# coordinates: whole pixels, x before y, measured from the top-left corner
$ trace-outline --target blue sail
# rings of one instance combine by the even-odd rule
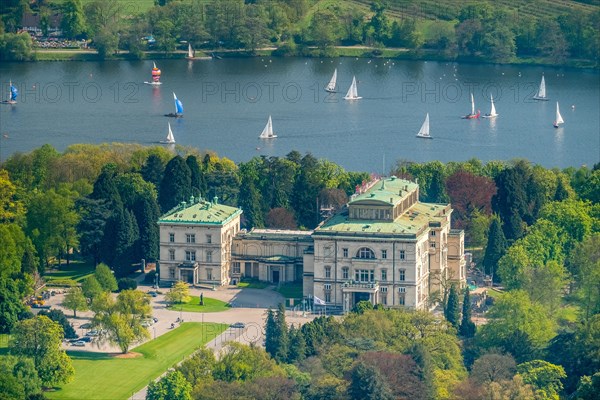
[[[18,92],[17,88],[13,85],[11,84],[10,88],[11,92],[11,101],[16,101],[16,100],[18,96]]]
[[[178,114],[183,114],[183,106],[180,100],[176,98],[175,100],[176,112]]]

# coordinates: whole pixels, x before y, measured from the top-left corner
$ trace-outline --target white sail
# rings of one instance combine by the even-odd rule
[[[475,105],[474,100],[473,93],[471,93],[471,103],[472,109],[471,114],[474,115],[475,113]]]
[[[357,100],[363,98],[358,96],[357,89],[357,85],[356,80],[354,75],[353,78],[352,83],[344,99],[349,100]]]
[[[491,95],[491,109],[489,114],[484,115],[484,118],[493,118],[498,116],[497,112],[496,111],[493,99],[493,95]]]
[[[267,123],[265,127],[259,136],[259,138],[264,139],[276,138],[278,136],[274,134],[272,124],[272,120],[270,115]]]
[[[417,132],[417,137],[426,138],[431,138],[429,130],[429,115],[427,112],[425,120],[420,129],[418,133]]]
[[[190,43],[188,43],[188,58],[194,58],[194,52]]]
[[[555,120],[556,125],[563,124],[564,122],[564,121],[560,113],[559,108],[559,104],[557,101],[556,106],[556,122]]]
[[[538,91],[537,95],[534,96],[533,99],[538,100],[547,100],[546,94],[546,90],[545,79],[543,75],[542,74],[541,82]]]
[[[161,143],[172,144],[176,143],[175,142],[175,139],[169,122],[168,124],[168,133],[166,138],[163,142],[162,140]]]
[[[334,93],[336,90],[337,72],[337,67],[334,71],[334,72],[331,79],[325,89],[328,92]]]

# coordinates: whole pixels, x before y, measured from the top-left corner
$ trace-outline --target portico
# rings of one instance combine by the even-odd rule
[[[374,305],[378,304],[379,284],[376,282],[352,282],[347,282],[342,285],[342,290],[343,312],[349,312],[354,306],[354,305],[360,301],[369,301]]]

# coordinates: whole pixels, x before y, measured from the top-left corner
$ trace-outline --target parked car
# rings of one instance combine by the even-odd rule
[[[92,324],[90,323],[85,323],[81,325],[80,324],[80,328],[85,329],[90,329],[92,328]]]
[[[76,341],[71,344],[74,346],[83,347],[85,346],[85,342],[81,340],[77,341]]]
[[[156,291],[149,291],[148,294],[149,295],[152,297],[157,297],[158,295]]]
[[[86,336],[98,336],[99,334],[100,333],[96,330],[92,330],[88,332],[87,331]]]
[[[241,322],[237,322],[230,325],[231,328],[243,328],[241,329],[245,328],[245,324]]]
[[[92,337],[86,336],[88,337],[83,337],[77,340],[82,341],[88,343],[92,342]]]

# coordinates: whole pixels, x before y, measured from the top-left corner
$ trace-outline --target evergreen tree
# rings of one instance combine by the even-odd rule
[[[249,169],[244,166],[240,166],[240,171],[242,175],[242,179],[238,204],[244,211],[243,215],[246,220],[246,225],[251,228],[253,227],[260,228],[264,227],[264,218],[263,211],[261,207],[262,200],[260,194],[255,185],[254,180],[246,170]]]
[[[497,193],[492,199],[492,205],[493,209],[500,217],[503,223],[503,229],[505,236],[508,240],[514,240],[523,236],[523,217],[527,210],[527,195],[525,191],[527,186],[528,177],[525,165],[519,165],[505,170],[499,173],[496,177],[495,181],[497,188]]]
[[[289,347],[287,363],[292,363],[304,360],[306,356],[306,343],[303,332],[299,328],[295,328],[292,324],[289,331]]]
[[[300,171],[296,178],[290,199],[292,207],[296,214],[296,218],[299,226],[311,229],[317,226],[319,218],[317,203],[318,195],[322,188],[320,182],[314,182],[314,173],[318,166],[318,162],[316,158],[310,154],[308,154],[302,158]]]
[[[96,266],[101,260],[102,246],[107,218],[111,215],[107,205],[106,200],[102,199],[96,200],[89,198],[82,198],[77,201],[77,206],[81,218],[77,226],[77,230],[79,237],[80,247],[82,254],[92,257]]]
[[[99,200],[103,199],[110,203],[120,203],[121,201],[116,182],[117,172],[117,168],[115,164],[110,163],[103,166],[102,170],[95,182],[93,191],[89,197],[93,199]]]
[[[119,215],[116,242],[114,250],[113,268],[115,272],[116,277],[122,277],[128,275],[131,271],[131,264],[136,261],[134,244],[139,238],[139,232],[137,223],[135,217],[131,211],[126,209]]]
[[[498,262],[505,252],[507,245],[505,237],[500,225],[498,218],[494,218],[490,226],[488,233],[488,240],[483,261],[484,270],[486,274],[490,275],[494,278],[496,278],[496,270]]]
[[[367,364],[363,362],[358,362],[351,372],[351,381],[348,391],[351,399],[358,400],[391,400],[394,398],[389,387],[376,367]]]
[[[186,158],[186,163],[190,170],[191,174],[191,184],[193,195],[196,197],[206,194],[207,189],[207,185],[205,177],[201,169],[196,156],[191,155]]]
[[[277,349],[277,325],[275,321],[275,315],[272,309],[269,308],[267,311],[267,315],[265,327],[265,350],[271,357],[275,358],[276,353]]]
[[[460,314],[460,307],[458,295],[456,285],[451,285],[449,293],[445,310],[445,316],[447,320],[450,324],[456,328],[458,328],[459,324]]]
[[[463,301],[462,318],[459,330],[460,334],[465,337],[469,338],[474,336],[476,328],[475,324],[471,321],[471,306],[469,289],[466,287]]]
[[[565,187],[563,180],[561,177],[557,177],[557,187],[554,196],[554,201],[562,201],[568,199],[569,195],[569,194]]]
[[[147,159],[145,164],[141,167],[141,174],[144,180],[148,182],[153,183],[158,190],[159,187],[162,180],[165,168],[162,160],[159,156],[154,154],[150,154]]]
[[[170,160],[166,166],[164,175],[160,185],[158,200],[162,212],[167,212],[180,203],[184,201],[188,201],[192,193],[191,182],[191,171],[181,156],[176,156]]]
[[[288,356],[289,346],[288,326],[287,325],[285,315],[285,305],[282,303],[280,303],[276,315],[276,322],[277,328],[278,344],[275,356],[276,359],[281,362],[285,362]]]
[[[411,356],[417,365],[418,368],[416,372],[419,379],[423,384],[426,392],[424,398],[430,399],[435,398],[434,371],[433,362],[430,354],[427,348],[420,342],[416,342],[410,347],[406,353]]]
[[[157,203],[153,198],[141,197],[136,203],[135,211],[134,210],[139,229],[139,251],[138,258],[143,258],[150,262],[155,262],[159,257],[159,228],[157,222],[160,217],[160,211]]]

